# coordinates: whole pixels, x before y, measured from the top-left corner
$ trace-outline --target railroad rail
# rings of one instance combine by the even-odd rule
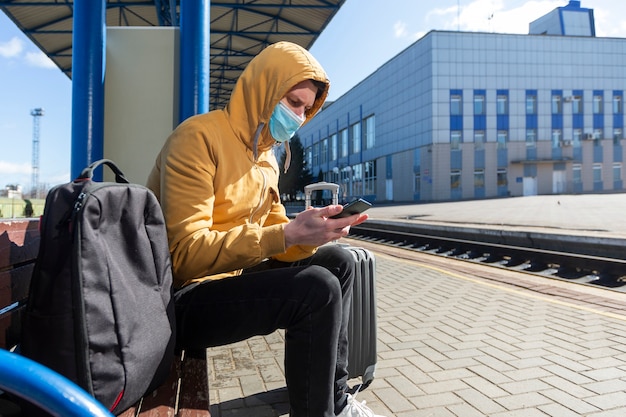
[[[507,268],[530,274],[558,279],[585,285],[589,285],[626,293],[626,260],[608,256],[591,255],[586,253],[577,253],[582,246],[574,243],[564,247],[564,251],[533,247],[521,244],[490,242],[485,241],[480,234],[464,234],[459,232],[460,236],[454,236],[448,231],[445,236],[421,233],[419,229],[413,229],[405,224],[394,224],[387,222],[370,221],[351,228],[350,238],[414,251],[502,268]],[[624,252],[623,247],[617,249],[607,248],[606,253]],[[598,252],[597,246],[593,251]]]

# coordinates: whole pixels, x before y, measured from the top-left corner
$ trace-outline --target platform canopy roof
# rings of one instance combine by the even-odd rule
[[[236,80],[249,61],[267,45],[282,40],[290,41],[309,49],[337,11],[346,0],[212,0],[210,4],[210,108],[222,107],[227,101]],[[73,0],[0,0],[0,9],[66,74],[71,78],[72,54]],[[181,0],[106,0],[106,26],[177,26]]]

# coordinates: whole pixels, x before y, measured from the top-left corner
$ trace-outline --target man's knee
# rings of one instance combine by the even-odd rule
[[[341,301],[341,287],[336,277],[325,267],[316,265],[311,265],[301,273],[305,276],[301,277],[308,283],[311,294],[320,301],[327,303],[333,303]]]

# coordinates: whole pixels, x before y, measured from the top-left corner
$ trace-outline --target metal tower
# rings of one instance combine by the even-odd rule
[[[44,114],[44,109],[40,108],[36,108],[30,111],[31,116],[33,116],[33,128],[32,161],[32,169],[31,190],[31,194],[33,198],[39,198],[39,151],[40,123],[40,119]]]

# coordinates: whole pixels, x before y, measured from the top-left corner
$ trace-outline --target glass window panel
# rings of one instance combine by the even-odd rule
[[[474,98],[474,114],[477,115],[484,115],[485,113],[485,96],[483,95],[475,95]]]
[[[582,97],[580,96],[574,96],[572,100],[572,113],[575,114],[582,114],[583,112],[583,104]]]
[[[594,95],[593,100],[593,113],[596,114],[602,114],[603,112],[603,97],[600,95]]]
[[[450,114],[453,115],[462,115],[462,97],[459,95],[452,95],[450,98]]]
[[[616,114],[622,114],[623,112],[622,96],[616,95],[613,98],[613,113]]]
[[[527,95],[526,98],[526,114],[537,114],[537,97],[534,95]]]
[[[506,95],[498,95],[497,98],[497,114],[499,115],[503,115],[508,114],[508,96]]]
[[[504,187],[508,186],[507,171],[507,170],[502,168],[497,170],[497,186],[500,187]]]
[[[497,132],[497,148],[500,149],[504,149],[507,147],[508,137],[508,132],[503,130]]]
[[[537,137],[537,133],[536,129],[527,129],[526,132],[526,146],[529,147],[536,147]]]
[[[594,164],[593,167],[593,180],[595,183],[602,182],[602,165],[600,164]]]
[[[474,175],[474,187],[477,188],[483,188],[485,184],[484,171],[485,170],[475,170]]]
[[[562,97],[559,95],[553,95],[552,97],[551,104],[552,114],[561,114],[562,112]]]
[[[483,131],[475,131],[474,134],[474,139],[475,149],[482,149],[484,148],[485,138],[485,132]]]
[[[361,150],[361,127],[360,123],[356,123],[352,125],[352,153],[359,153]]]
[[[613,180],[614,182],[621,181],[621,163],[614,163],[613,166]]]
[[[451,173],[450,181],[451,189],[459,189],[461,186],[461,174],[459,170],[452,170]]]
[[[338,156],[338,138],[337,134],[333,134],[331,137],[331,146],[330,150],[331,154],[330,156],[330,160],[333,161],[337,160]]]
[[[450,138],[451,144],[451,149],[455,149],[456,150],[460,149],[460,145],[462,138],[462,132],[460,131],[451,131],[451,140]]]

